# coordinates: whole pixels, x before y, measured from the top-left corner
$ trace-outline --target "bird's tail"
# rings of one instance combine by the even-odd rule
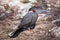
[[[14,38],[18,36],[23,30],[23,28],[17,28],[19,29],[15,29],[17,30],[11,33],[10,32],[10,36],[9,34],[10,38]]]

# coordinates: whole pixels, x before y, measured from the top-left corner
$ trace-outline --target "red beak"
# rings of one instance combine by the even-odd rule
[[[36,12],[36,10],[32,10],[32,12]]]

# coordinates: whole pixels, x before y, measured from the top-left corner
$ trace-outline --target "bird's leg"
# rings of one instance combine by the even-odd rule
[[[30,26],[29,31],[32,32],[33,32],[34,27],[35,29],[35,24],[34,24]]]
[[[28,32],[32,32],[32,29],[31,28],[27,29],[30,31]]]

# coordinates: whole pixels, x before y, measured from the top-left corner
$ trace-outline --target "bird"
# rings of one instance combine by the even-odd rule
[[[22,19],[21,22],[16,30],[17,31],[11,32],[9,36],[11,37],[9,38],[13,38],[17,37],[20,33],[24,31],[24,29],[28,29],[30,32],[35,28],[36,22],[38,18],[38,14],[37,14],[36,10],[32,10],[26,14]]]

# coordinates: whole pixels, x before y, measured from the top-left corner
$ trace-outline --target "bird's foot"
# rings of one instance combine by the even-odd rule
[[[32,29],[28,29],[30,30],[28,31],[32,33],[34,31]]]

